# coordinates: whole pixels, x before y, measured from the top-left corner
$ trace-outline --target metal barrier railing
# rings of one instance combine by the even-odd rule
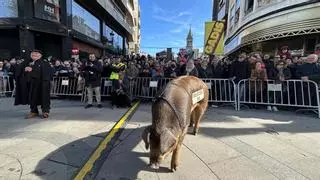
[[[169,78],[161,78],[157,80],[153,80],[152,78],[146,77],[141,77],[133,79],[132,79],[130,83],[131,87],[130,87],[132,94],[132,95],[134,98],[138,98],[151,99],[155,97],[159,91],[160,91],[173,79]]]
[[[220,103],[232,103],[235,107],[235,109],[237,105],[236,98],[236,86],[233,80],[229,79],[201,79],[207,84],[209,91],[209,102]]]
[[[107,78],[103,77],[101,81],[101,96],[104,97],[110,97],[112,92],[112,81]]]
[[[60,77],[54,77],[52,81],[51,82],[51,96],[82,96],[83,94],[84,87],[85,83],[84,84],[84,79],[78,78]]]
[[[1,77],[0,78],[0,97],[8,97],[12,96],[12,93],[13,95],[15,85],[14,84],[14,79],[9,76],[3,76]]]
[[[234,81],[233,81],[229,79],[201,79],[207,84],[209,91],[209,102],[216,103],[231,103],[235,108],[237,107],[236,96],[236,87]],[[169,78],[161,78],[157,80],[153,80],[152,78],[146,78],[138,77],[140,78],[136,78],[131,81],[131,87],[133,95],[133,97],[140,98],[152,99],[153,98],[173,79]]]
[[[207,84],[209,91],[209,102],[218,103],[230,103],[235,106],[236,110],[241,110],[241,105],[252,104],[274,106],[283,106],[303,108],[305,110],[309,109],[315,111],[320,119],[320,111],[319,88],[318,84],[313,81],[289,80],[278,82],[272,80],[264,81],[256,81],[248,79],[242,80],[237,84],[232,80],[228,79],[201,79]],[[129,80],[132,98],[153,99],[172,79],[170,78],[162,78],[155,80],[153,78],[143,77],[140,77]],[[85,83],[83,78],[54,77],[51,83],[51,96],[77,96],[82,97],[82,101],[86,99]],[[10,95],[14,95],[15,87],[14,79],[7,76],[0,77],[0,96],[10,97]],[[107,78],[102,78],[101,85],[101,97],[110,97],[112,92],[112,82]]]
[[[240,110],[241,104],[255,104],[275,106],[284,106],[306,108],[310,108],[316,110],[320,119],[320,112],[319,89],[318,84],[313,81],[289,80],[278,82],[272,80],[264,81],[258,81],[247,79],[240,81],[237,86],[237,94],[238,110]]]

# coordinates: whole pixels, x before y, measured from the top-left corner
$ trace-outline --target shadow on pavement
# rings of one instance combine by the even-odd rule
[[[285,115],[273,114],[269,112],[239,112],[232,110],[211,109],[207,113],[206,118],[211,120],[206,120],[202,121],[199,135],[201,135],[213,138],[218,138],[243,135],[251,135],[263,133],[274,134],[278,134],[282,132],[293,133],[305,133],[320,132],[320,126],[317,119],[300,116],[292,118]],[[156,171],[149,168],[147,164],[149,161],[148,152],[141,141],[141,137],[144,127],[137,126],[134,128],[127,128],[122,131],[121,135],[113,145],[109,147],[111,151],[106,155],[105,161],[98,163],[98,167],[101,167],[99,172],[97,171],[88,179],[108,180],[113,179],[117,180],[136,179],[139,177],[147,177],[153,180],[152,176],[158,177],[158,173],[170,173],[169,167],[162,165],[160,169]],[[84,138],[65,145],[48,155],[39,162],[35,170],[32,174],[41,179],[71,179],[86,161],[94,150],[97,143],[94,143],[97,139],[102,140],[106,133],[102,133]],[[236,118],[231,117],[236,116],[240,118],[255,118],[259,119],[259,127],[240,127],[236,128],[220,127],[205,127],[204,123],[228,123],[237,122]],[[272,122],[266,121],[272,119]],[[167,159],[171,159],[169,155]]]
[[[108,152],[103,154],[107,159],[104,160],[106,161],[98,162],[94,168],[93,175],[89,175],[89,179],[119,179],[137,179],[140,171],[144,171],[162,173],[172,172],[166,167],[162,167],[158,170],[152,170],[147,166],[148,158],[148,151],[143,152],[138,148],[141,141],[140,137],[144,127],[140,128],[130,129],[124,129],[119,139],[117,139],[113,146],[109,147]],[[94,151],[93,145],[96,138],[101,138],[98,140],[102,140],[102,137],[107,133],[101,133],[78,140],[65,145],[53,152],[49,154],[39,162],[32,174],[38,178],[46,180],[57,179],[72,179]],[[101,167],[99,175],[97,169],[97,167]],[[123,177],[119,177],[122,173]],[[56,164],[53,167],[52,164]]]

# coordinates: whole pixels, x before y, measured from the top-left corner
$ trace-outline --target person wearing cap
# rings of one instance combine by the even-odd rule
[[[42,105],[41,106],[42,110],[42,118],[46,119],[49,117],[50,107],[50,81],[52,75],[50,69],[50,64],[42,59],[42,52],[39,50],[33,50],[31,53],[30,59],[24,61],[17,66],[15,75],[16,81],[16,92],[15,101],[14,105],[30,105],[30,114],[25,118],[30,119],[39,116],[38,106]]]

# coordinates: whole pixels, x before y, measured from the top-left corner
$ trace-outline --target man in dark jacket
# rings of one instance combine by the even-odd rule
[[[245,53],[242,53],[237,60],[233,62],[230,69],[229,76],[230,77],[234,79],[235,83],[237,83],[241,80],[244,79],[248,79],[250,76],[250,70],[248,61],[246,59],[247,57]]]
[[[206,58],[204,58],[201,62],[199,68],[198,66],[199,78],[213,78],[214,74],[213,73],[212,67],[207,65],[209,64],[209,60]]]
[[[265,54],[263,60],[264,65],[265,63],[265,67],[267,71],[268,74],[270,71],[270,70],[275,68],[275,64],[274,64],[273,60],[270,59],[270,55],[269,54]]]
[[[247,79],[250,77],[251,71],[249,63],[246,59],[247,59],[247,55],[244,53],[242,53],[237,60],[232,63],[229,73],[229,77],[231,77],[238,86],[239,81],[244,80],[242,79]],[[238,88],[240,89],[240,95],[239,93],[240,99],[244,96],[245,90],[245,85],[243,82]]]
[[[303,80],[311,80],[316,82],[319,83],[320,77],[320,66],[318,63],[317,65],[318,57],[316,54],[312,54],[308,56],[305,64],[300,65],[297,69],[297,73],[298,77],[302,79]]]
[[[178,68],[176,63],[173,61],[169,64],[171,66],[169,67],[166,69],[165,68],[164,75],[167,79],[168,78],[175,78],[179,76],[180,76],[180,68]]]
[[[316,82],[318,85],[320,81],[320,66],[318,63],[317,65],[318,57],[316,54],[312,54],[308,56],[305,64],[300,65],[297,69],[297,76],[302,79],[300,80],[306,81],[310,80]],[[298,87],[298,93],[303,93],[304,95],[304,105],[311,105],[309,104],[316,105],[317,103],[317,98],[313,98],[311,97],[316,97],[317,90],[316,87],[312,84],[307,83],[303,83],[303,89],[299,89]],[[311,103],[310,104],[309,99],[311,99]]]
[[[41,117],[45,119],[49,117],[50,105],[50,81],[52,75],[50,71],[50,64],[42,59],[42,52],[38,50],[33,50],[31,53],[31,60],[26,60],[17,66],[15,74],[16,80],[16,88],[15,105],[25,105],[29,104],[31,111],[29,115],[25,118],[31,119],[39,115],[38,107],[37,106],[41,105],[42,110],[43,114]]]
[[[85,79],[85,86],[87,90],[88,99],[88,103],[85,107],[87,110],[87,108],[91,108],[93,103],[93,90],[95,93],[95,95],[97,103],[98,108],[102,108],[103,107],[101,103],[101,74],[103,70],[103,68],[100,62],[97,61],[95,56],[94,54],[90,54],[89,56],[89,60],[85,63],[83,68],[82,69],[83,74]]]

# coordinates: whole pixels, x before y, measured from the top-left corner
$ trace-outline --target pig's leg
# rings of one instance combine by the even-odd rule
[[[197,109],[196,107],[192,113],[193,114],[195,114],[195,125],[193,134],[196,135],[198,134],[199,130],[199,125],[202,118],[205,112],[205,107],[204,109],[201,105],[197,107]]]
[[[190,118],[190,122],[189,127],[193,127],[194,126],[195,118],[196,118],[195,115],[197,115],[193,112],[192,111]]]
[[[176,147],[173,152],[171,162],[171,169],[172,171],[176,171],[178,166],[179,166],[179,162],[181,149],[182,143],[186,133],[187,133],[187,129],[186,129],[181,137],[180,137]]]

